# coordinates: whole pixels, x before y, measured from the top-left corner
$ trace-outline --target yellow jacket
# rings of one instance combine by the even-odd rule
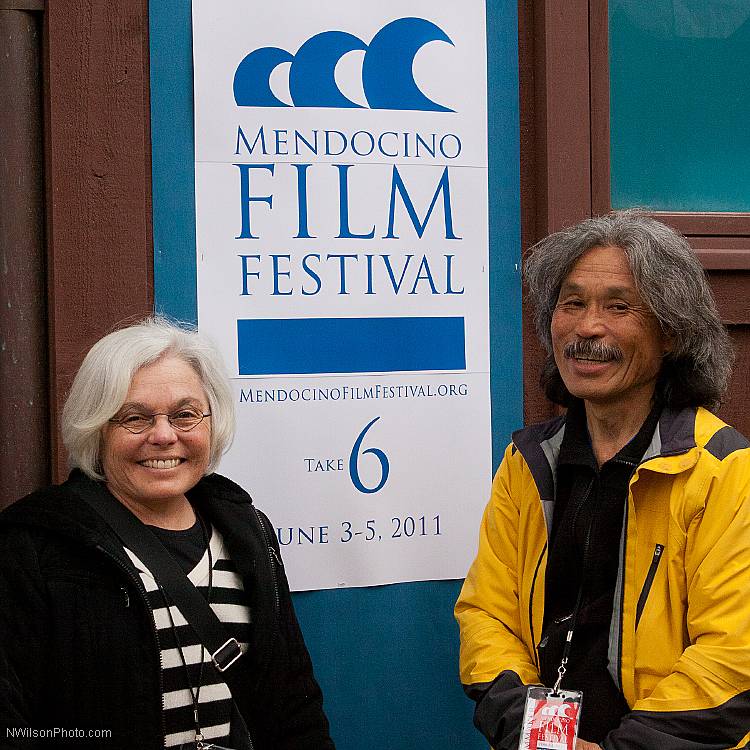
[[[632,710],[602,743],[605,750],[723,750],[750,746],[750,442],[705,409],[664,410],[648,450],[630,480],[610,638],[610,671]],[[516,432],[493,481],[492,493],[481,524],[478,554],[467,576],[455,609],[461,632],[460,673],[466,692],[477,701],[475,722],[496,748],[516,748],[526,684],[540,684],[537,649],[542,630],[548,531],[552,517],[556,460],[564,429],[563,417]]]

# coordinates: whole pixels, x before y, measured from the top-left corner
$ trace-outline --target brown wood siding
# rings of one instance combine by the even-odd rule
[[[711,271],[709,276],[723,322],[727,325],[735,347],[736,355],[732,380],[724,403],[718,413],[723,419],[734,426],[746,436],[750,435],[750,271],[728,271]]]
[[[140,318],[153,308],[153,265],[151,199],[148,39],[148,13],[146,0],[106,0],[94,3],[81,0],[57,0],[48,4],[46,14],[46,125],[48,286],[51,407],[54,476],[58,479],[65,475],[65,458],[59,439],[59,415],[73,377],[85,353],[94,342],[124,320]]]
[[[0,507],[48,482],[50,477],[48,407],[45,261],[41,73],[41,15],[23,10],[0,10],[0,111],[3,115],[0,130],[0,316],[0,421],[2,427],[2,441],[0,449],[0,478],[4,490],[0,498]]]
[[[519,21],[519,72],[521,127],[521,233],[524,256],[531,245],[546,235],[591,215],[592,208],[591,181],[589,59],[589,33],[588,2],[577,0],[563,4],[550,0],[520,1],[518,5]],[[548,418],[556,413],[556,408],[546,398],[538,385],[539,373],[545,356],[534,331],[532,310],[524,294],[522,311],[524,394],[524,418],[527,423]]]

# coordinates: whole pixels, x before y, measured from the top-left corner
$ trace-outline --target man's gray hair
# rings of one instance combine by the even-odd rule
[[[665,358],[657,387],[657,394],[667,406],[696,406],[717,407],[727,389],[734,357],[731,341],[722,323],[700,262],[684,237],[640,210],[630,209],[588,219],[575,226],[552,234],[535,245],[525,265],[525,276],[534,308],[537,332],[549,355],[542,377],[542,384],[549,399],[567,406],[572,398],[563,384],[552,356],[551,323],[561,286],[578,258],[594,247],[618,247],[625,252],[639,293],[658,321],[664,334],[671,338],[674,348]]]
[[[149,317],[136,324],[113,332],[100,339],[89,351],[76,375],[62,413],[62,438],[68,452],[70,467],[78,467],[93,479],[106,479],[101,472],[100,454],[102,431],[123,405],[133,377],[138,370],[157,361],[164,356],[174,356],[186,362],[195,370],[203,385],[211,414],[210,447],[208,473],[214,470],[221,456],[232,442],[235,428],[235,408],[231,388],[222,358],[211,342],[193,327],[174,323],[162,317]]]

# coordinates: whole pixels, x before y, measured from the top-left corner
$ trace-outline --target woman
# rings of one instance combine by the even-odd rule
[[[234,429],[233,397],[218,354],[198,332],[174,326],[162,319],[151,319],[107,335],[92,347],[77,374],[63,412],[62,435],[74,469],[66,483],[33,493],[0,514],[0,707],[2,747],[31,747],[34,736],[46,748],[52,739],[99,748],[225,747],[261,750],[317,750],[333,748],[322,706],[322,697],[296,620],[272,525],[239,486],[212,471],[231,441]],[[223,651],[206,644],[206,628],[227,638]],[[209,626],[195,624],[210,603]],[[179,590],[188,589],[184,606]]]

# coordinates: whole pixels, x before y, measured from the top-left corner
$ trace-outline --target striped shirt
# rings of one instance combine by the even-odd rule
[[[228,687],[214,667],[207,649],[203,649],[196,634],[175,605],[167,609],[164,597],[151,571],[136,555],[126,548],[125,550],[138,571],[147,593],[158,634],[163,684],[163,707],[166,730],[165,747],[170,748],[195,742],[195,727],[193,711],[193,697],[187,683],[187,676],[194,693],[200,681],[199,710],[200,728],[205,739],[225,745],[230,733],[231,695]],[[227,553],[220,533],[212,527],[210,545],[213,564],[211,607],[221,622],[226,625],[228,636],[236,638],[245,652],[249,641],[251,618],[241,579]],[[198,563],[188,575],[189,579],[205,597],[208,591],[209,576],[208,555],[205,551]],[[204,662],[201,675],[201,652]]]

